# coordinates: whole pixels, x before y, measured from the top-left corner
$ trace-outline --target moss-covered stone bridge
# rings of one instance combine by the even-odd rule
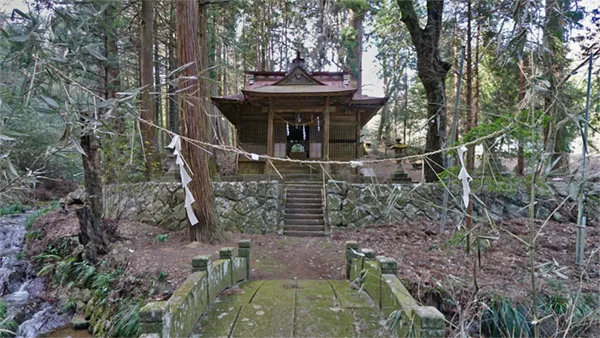
[[[372,250],[359,248],[357,242],[349,241],[346,245],[346,280],[249,280],[251,242],[243,239],[239,242],[238,255],[234,257],[234,248],[220,249],[218,260],[212,262],[209,256],[197,256],[192,261],[192,273],[167,301],[149,303],[140,312],[140,323],[143,337],[333,337],[440,337],[444,336],[445,318],[436,308],[418,305],[396,276],[397,265],[395,261],[382,256],[376,256]],[[392,326],[393,318],[398,320]]]

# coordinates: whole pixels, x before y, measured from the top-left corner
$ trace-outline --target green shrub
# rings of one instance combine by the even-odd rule
[[[0,337],[11,337],[15,336],[11,333],[16,332],[18,326],[15,321],[8,317],[8,309],[6,303],[0,301]]]
[[[69,312],[74,313],[77,309],[77,301],[78,299],[76,297],[72,296],[63,304],[62,308],[64,312]]]
[[[20,204],[12,204],[0,209],[0,216],[18,214],[24,213],[27,209],[26,207]]]
[[[28,230],[32,227],[33,223],[42,216],[51,211],[58,208],[60,204],[56,201],[52,201],[50,205],[34,213],[35,214],[28,215],[25,221],[25,225]]]
[[[44,237],[44,233],[43,230],[39,229],[35,229],[37,230],[28,231],[25,236],[26,241],[29,242],[33,240],[39,240],[43,238]]]
[[[162,282],[165,281],[168,275],[165,271],[160,271],[159,275],[158,276],[158,280]]]

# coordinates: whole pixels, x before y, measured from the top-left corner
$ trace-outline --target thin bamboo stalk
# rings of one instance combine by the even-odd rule
[[[453,147],[456,135],[457,124],[460,99],[460,94],[462,82],[463,67],[465,55],[465,47],[461,45],[460,54],[459,71],[458,78],[456,94],[456,102],[453,116],[453,120],[451,130],[451,136],[449,142],[449,148]],[[443,200],[442,215],[440,225],[440,233],[443,233],[445,229],[445,225],[447,221],[447,217],[448,193],[448,189],[444,190]],[[446,152],[445,154],[446,160],[446,168],[449,168],[453,166],[453,157]]]
[[[582,154],[581,181],[578,192],[578,217],[576,247],[576,264],[581,265],[584,263],[585,232],[586,217],[584,215],[584,208],[585,196],[584,191],[586,179],[585,175],[586,165],[587,141],[587,133],[589,118],[592,73],[593,69],[593,60],[594,54],[593,50],[590,50],[587,89],[584,128],[582,137],[583,141]]]

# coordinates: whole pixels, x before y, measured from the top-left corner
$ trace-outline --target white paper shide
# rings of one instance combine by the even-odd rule
[[[175,135],[167,147],[174,150],[173,152],[176,157],[176,161],[175,162],[179,167],[181,179],[181,183],[185,193],[185,204],[184,204],[189,222],[192,226],[197,224],[199,222],[194,213],[192,206],[195,200],[191,192],[187,186],[192,180],[186,169],[186,164],[181,154],[181,140],[179,136]]]

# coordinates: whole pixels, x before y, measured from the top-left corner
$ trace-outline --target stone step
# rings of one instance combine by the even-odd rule
[[[322,177],[322,175],[318,174],[312,174],[314,175],[308,174],[288,174],[283,176],[286,181],[295,181],[302,182],[306,181],[317,182],[320,184],[323,184],[321,183]]]
[[[322,186],[315,186],[308,185],[304,186],[301,186],[287,187],[286,191],[289,192],[303,194],[301,193],[314,194],[321,194],[322,190]]]
[[[308,187],[304,188],[288,188],[286,191],[288,196],[292,195],[301,194],[299,195],[305,194],[322,196],[322,192],[320,188],[313,188]]]
[[[286,204],[289,203],[299,203],[318,204],[322,204],[322,200],[320,196],[318,197],[313,197],[305,198],[299,197],[292,195],[291,197],[288,193],[288,195],[286,199]]]
[[[287,206],[286,207],[285,211],[286,215],[294,215],[303,214],[301,215],[307,214],[318,215],[323,218],[323,209],[321,208],[310,209],[302,208],[294,208]]]
[[[297,237],[325,237],[325,232],[323,231],[288,231],[284,230],[283,233],[284,236]]]
[[[321,203],[297,203],[295,202],[291,203],[287,203],[286,201],[286,210],[287,208],[296,209],[304,209],[308,210],[321,209],[321,211],[323,207]]]
[[[310,198],[322,200],[322,196],[321,192],[303,191],[299,192],[295,191],[288,191],[287,195],[289,199],[290,198]]]
[[[308,180],[303,181],[299,180],[297,181],[289,182],[285,184],[286,186],[291,187],[302,186],[300,187],[307,186],[318,186],[322,187],[323,186],[322,181]]]
[[[324,224],[324,220],[322,219],[304,219],[297,217],[299,218],[293,217],[295,218],[288,218],[286,215],[286,219],[284,221],[284,226],[291,225],[304,225],[319,226],[323,226]]]
[[[316,220],[323,220],[323,213],[310,214],[308,213],[299,213],[287,214],[286,212],[285,220],[291,219]]]
[[[287,231],[294,231],[313,232],[320,232],[324,231],[324,226],[320,225],[284,225],[284,233]]]

